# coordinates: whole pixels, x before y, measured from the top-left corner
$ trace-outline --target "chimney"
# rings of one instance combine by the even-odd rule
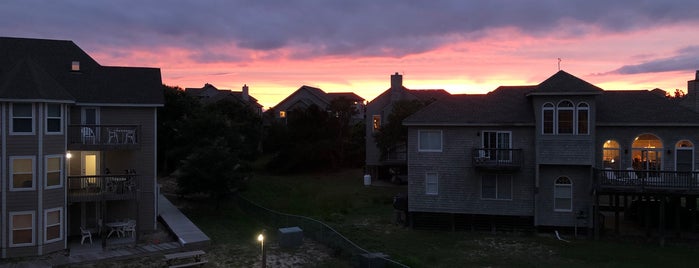
[[[699,114],[699,70],[697,70],[695,75],[695,79],[687,82],[687,92],[684,100],[680,103],[685,106],[693,110]]]
[[[247,85],[245,83],[244,86],[242,88],[242,99],[245,101],[249,101],[249,89]]]
[[[400,75],[397,71],[395,74],[391,75],[391,89],[397,89],[402,87],[402,75]]]

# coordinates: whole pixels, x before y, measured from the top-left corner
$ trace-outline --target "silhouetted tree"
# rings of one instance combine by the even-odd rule
[[[374,134],[374,137],[383,157],[391,150],[397,146],[401,146],[407,144],[407,127],[402,125],[402,121],[406,118],[424,107],[426,103],[416,100],[402,100],[394,102],[392,110],[387,119],[385,124],[382,125],[379,131]]]

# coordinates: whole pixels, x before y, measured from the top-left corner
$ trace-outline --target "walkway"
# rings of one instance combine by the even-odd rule
[[[183,214],[166,198],[162,194],[158,196],[159,215],[165,224],[177,238],[182,247],[204,247],[210,245],[210,238],[205,234]]]

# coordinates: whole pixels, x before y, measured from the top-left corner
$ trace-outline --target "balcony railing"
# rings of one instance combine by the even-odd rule
[[[68,196],[69,202],[109,200],[120,200],[135,199],[138,186],[138,176],[134,174],[109,174],[111,175],[91,176],[69,176],[67,182]]]
[[[483,169],[498,170],[519,170],[522,166],[522,149],[507,149],[485,148],[476,148],[472,150],[472,162],[475,167]]]
[[[623,170],[601,169],[595,169],[595,182],[598,188],[609,190],[623,191],[646,192],[671,191],[676,192],[699,192],[699,172],[695,171],[693,172],[689,171],[685,172],[673,171],[645,170],[637,170],[629,169]]]
[[[401,144],[399,145],[393,146],[384,152],[381,159],[383,163],[405,163],[405,162],[407,158],[407,148],[405,144]]]
[[[73,150],[92,150],[115,149],[135,149],[140,148],[140,135],[141,131],[140,126],[136,125],[70,125],[68,128],[68,149]]]

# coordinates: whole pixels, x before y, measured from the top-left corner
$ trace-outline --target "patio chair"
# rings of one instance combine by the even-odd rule
[[[134,144],[136,143],[135,136],[135,130],[127,130],[124,135],[124,143],[129,143]]]
[[[129,220],[127,224],[122,230],[123,230],[124,236],[126,236],[126,234],[130,233],[132,238],[135,237],[135,231],[136,221],[134,220]]]
[[[92,128],[88,127],[82,127],[81,129],[82,143],[85,144],[95,144],[96,142],[96,137],[94,132]]]
[[[606,176],[608,180],[614,180],[614,181],[618,180],[615,173],[614,172],[611,168],[607,167],[606,169],[605,167],[605,176]]]
[[[634,169],[630,167],[628,169],[627,167],[628,173],[628,175],[629,179],[633,180],[637,180],[638,178]]]
[[[85,240],[85,239],[89,238],[90,244],[92,244],[92,239],[91,232],[87,230],[82,226],[80,226],[81,236],[81,245],[84,244]]]
[[[108,143],[110,144],[115,143],[119,143],[119,137],[118,132],[117,130],[112,128],[108,128]]]

